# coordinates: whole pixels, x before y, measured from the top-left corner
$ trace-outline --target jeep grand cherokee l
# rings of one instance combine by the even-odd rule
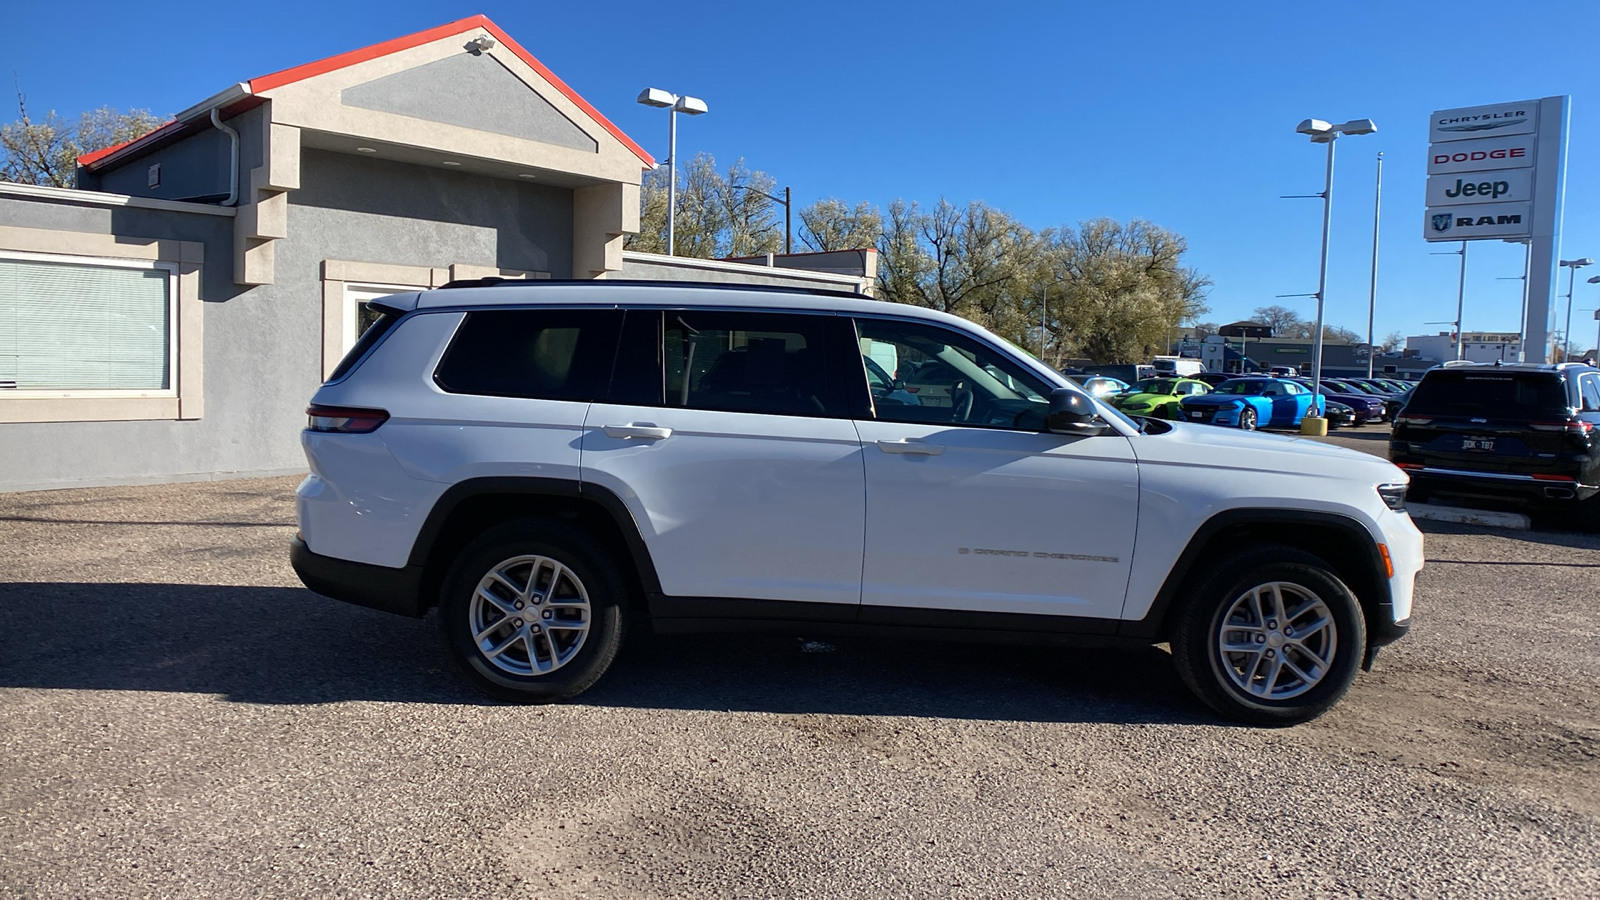
[[[307,586],[330,597],[417,617],[436,605],[446,645],[467,676],[492,696],[532,702],[571,698],[603,676],[629,628],[900,636],[1078,645],[1169,643],[1186,685],[1220,713],[1249,723],[1284,724],[1310,719],[1335,703],[1380,647],[1406,633],[1423,540],[1404,510],[1405,475],[1383,459],[1314,442],[1127,418],[996,336],[952,315],[845,295],[766,288],[598,281],[460,286],[378,299],[379,319],[314,396],[303,441],[312,471],[300,487],[293,564]],[[948,376],[938,395],[871,389],[867,358],[892,381],[937,370]]]

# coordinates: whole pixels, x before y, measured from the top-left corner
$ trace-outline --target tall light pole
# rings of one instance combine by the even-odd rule
[[[1596,353],[1596,363],[1600,365],[1600,309],[1595,309],[1595,318],[1597,322],[1597,333],[1595,349]],[[1600,276],[1594,276],[1587,279],[1587,283],[1594,284],[1600,284]]]
[[[1318,289],[1316,293],[1317,305],[1313,351],[1312,387],[1314,392],[1320,391],[1320,378],[1322,363],[1326,280],[1330,231],[1335,141],[1341,134],[1358,135],[1374,133],[1377,129],[1371,119],[1355,119],[1336,126],[1317,119],[1305,119],[1296,128],[1296,132],[1307,135],[1312,143],[1325,143],[1327,147],[1325,186],[1321,196],[1324,201],[1324,207]],[[1320,404],[1314,402],[1313,406],[1321,416]]]
[[[637,103],[656,108],[665,108],[669,110],[669,152],[667,161],[669,171],[667,233],[667,256],[675,255],[675,221],[676,187],[675,167],[676,157],[676,114],[699,115],[707,112],[708,108],[704,101],[693,97],[676,95],[660,89],[646,88],[637,98]]]
[[[1369,295],[1368,362],[1367,378],[1372,379],[1374,372],[1374,324],[1379,245],[1379,228],[1381,200],[1383,153],[1379,152],[1377,156],[1372,253]]]
[[[1559,261],[1560,266],[1569,268],[1569,284],[1566,323],[1562,333],[1565,344],[1562,353],[1562,361],[1566,361],[1572,343],[1570,330],[1573,305],[1573,288],[1575,281],[1576,269],[1594,264],[1594,259],[1587,257],[1576,259]]]

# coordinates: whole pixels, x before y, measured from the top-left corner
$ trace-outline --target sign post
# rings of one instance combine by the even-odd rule
[[[1528,246],[1528,255],[1522,348],[1536,347],[1539,361],[1548,361],[1552,304],[1556,283],[1564,191],[1569,98],[1562,96],[1529,101],[1436,111],[1430,118],[1424,237],[1429,241],[1503,240]]]

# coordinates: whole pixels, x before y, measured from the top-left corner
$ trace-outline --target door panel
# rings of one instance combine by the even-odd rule
[[[581,437],[583,480],[607,487],[627,502],[654,561],[664,593],[673,596],[765,599],[857,604],[860,600],[865,491],[861,447],[854,425],[847,419],[818,419],[713,411],[594,404]],[[668,437],[612,437],[623,432],[619,427],[671,429]]]
[[[1115,618],[1120,616],[1126,593],[1137,511],[1137,465],[1128,439],[1113,432],[1085,439],[1052,434],[872,421],[857,423],[863,440],[867,483],[867,531],[862,603],[876,605]],[[885,451],[878,442],[921,448],[921,452]]]

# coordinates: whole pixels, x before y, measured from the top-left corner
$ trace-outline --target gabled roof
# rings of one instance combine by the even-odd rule
[[[141,154],[208,125],[210,111],[217,108],[225,115],[234,115],[264,102],[258,95],[270,90],[419,46],[446,37],[474,29],[484,30],[637,156],[645,167],[655,167],[655,159],[506,33],[484,15],[477,15],[430,29],[242,82],[180,113],[171,121],[142,137],[79,156],[79,164],[93,170],[120,159]]]

